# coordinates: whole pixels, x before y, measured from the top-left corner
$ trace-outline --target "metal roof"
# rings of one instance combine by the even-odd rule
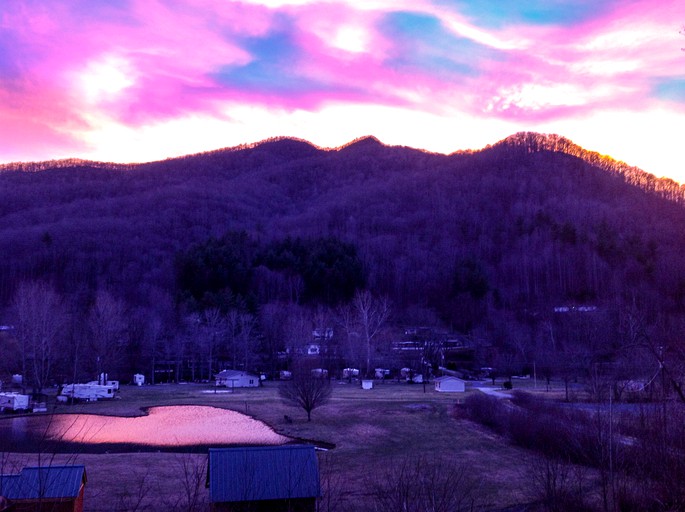
[[[314,446],[308,445],[285,445],[269,447],[250,447],[215,449],[209,449],[209,467],[208,481],[211,502],[231,502],[320,497],[320,488],[318,462]]]
[[[82,484],[86,483],[85,467],[81,465],[65,466],[31,467],[24,468],[18,475],[0,475],[0,495],[11,500],[61,498],[77,498]]]

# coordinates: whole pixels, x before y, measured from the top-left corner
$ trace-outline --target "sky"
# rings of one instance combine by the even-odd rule
[[[374,135],[386,144],[403,145],[444,153],[480,148],[522,130],[560,134],[580,145],[685,184],[685,34],[685,0],[241,0],[14,0],[0,2],[0,163],[75,158],[117,162],[142,162],[250,143],[277,136],[299,137],[322,147],[337,147],[361,136]]]

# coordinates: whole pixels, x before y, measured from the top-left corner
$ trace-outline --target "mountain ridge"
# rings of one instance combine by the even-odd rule
[[[136,307],[157,308],[159,293],[176,298],[175,260],[191,248],[244,231],[256,247],[277,246],[283,238],[310,240],[326,237],[355,247],[364,266],[368,289],[391,297],[398,310],[421,307],[464,332],[484,328],[507,315],[550,310],[550,305],[577,303],[621,307],[639,295],[656,310],[685,312],[685,213],[679,193],[673,199],[653,188],[643,188],[631,182],[644,178],[583,149],[562,138],[523,133],[480,150],[447,155],[382,144],[375,138],[362,138],[340,150],[323,150],[301,140],[278,138],[255,145],[120,168],[90,167],[82,161],[71,161],[43,172],[3,172],[0,180],[0,306],[8,304],[17,285],[25,279],[48,280],[65,293],[81,293],[86,297],[103,285]],[[255,271],[254,303],[284,299],[279,295],[291,278],[279,269],[258,267]],[[471,298],[468,283],[484,282]]]
[[[116,171],[132,171],[171,163],[184,162],[206,158],[218,158],[234,156],[238,153],[261,152],[284,159],[295,160],[313,157],[328,153],[401,150],[437,156],[456,157],[468,155],[483,154],[504,149],[519,150],[529,153],[551,152],[564,154],[578,158],[606,172],[620,177],[630,184],[680,204],[685,203],[685,186],[670,178],[663,177],[659,178],[644,170],[603,154],[583,148],[564,136],[534,132],[518,132],[480,149],[459,150],[448,154],[433,152],[407,146],[385,144],[373,135],[363,136],[337,147],[320,147],[304,139],[285,136],[269,138],[254,143],[244,144],[154,161],[137,163],[117,163],[87,160],[75,158],[34,162],[19,162],[0,164],[0,173],[13,171],[26,172],[37,172],[78,167],[86,167]]]

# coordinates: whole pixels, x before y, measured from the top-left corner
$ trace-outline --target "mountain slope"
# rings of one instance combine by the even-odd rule
[[[497,311],[549,311],[553,305],[571,303],[620,304],[639,299],[655,310],[682,312],[685,308],[685,216],[682,187],[669,180],[658,180],[644,172],[583,149],[560,137],[526,133],[515,135],[482,150],[443,155],[387,145],[366,137],[335,150],[320,149],[304,141],[285,138],[158,162],[124,166],[87,162],[26,164],[20,169],[6,166],[0,174],[0,302],[6,303],[20,280],[50,278],[65,294],[106,285],[132,304],[154,307],[154,295],[175,293],[174,259],[189,247],[230,231],[244,230],[261,245],[287,237],[333,236],[356,245],[365,263],[369,287],[392,298],[398,310],[417,306],[431,311],[465,331],[485,322]],[[473,294],[468,280],[478,276],[486,281],[486,295]]]

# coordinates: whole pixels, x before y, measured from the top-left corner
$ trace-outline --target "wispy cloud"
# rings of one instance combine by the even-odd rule
[[[317,126],[314,143],[352,134],[344,111],[356,112],[355,136],[373,132],[382,139],[399,139],[397,123],[405,129],[401,143],[444,150],[445,134],[419,131],[416,119],[431,119],[436,127],[470,122],[482,144],[491,142],[505,129],[540,129],[553,126],[574,139],[583,119],[607,123],[611,113],[627,113],[639,130],[641,116],[664,110],[680,115],[685,114],[685,60],[679,28],[685,20],[685,7],[680,0],[618,2],[535,0],[521,3],[510,0],[342,0],[338,1],[274,0],[120,0],[111,2],[26,0],[0,3],[0,160],[33,159],[79,155],[124,160],[159,158],[189,151],[247,142],[275,134],[305,136],[309,131],[301,119]],[[629,161],[631,152],[622,152],[599,134],[591,147]],[[675,176],[677,169],[650,168],[646,170]],[[449,152],[465,144],[455,138]],[[253,121],[243,115],[248,110],[257,113]],[[606,125],[604,131],[622,129]],[[172,132],[175,144],[167,144]],[[223,138],[212,132],[220,128]]]

